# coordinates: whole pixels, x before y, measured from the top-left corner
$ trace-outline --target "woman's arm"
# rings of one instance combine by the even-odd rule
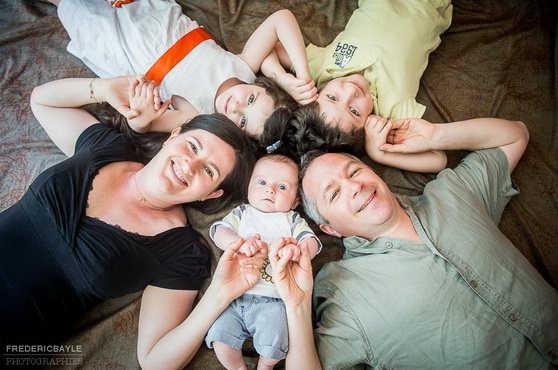
[[[285,303],[286,307],[289,336],[289,349],[286,359],[286,368],[300,368],[303,363],[305,369],[322,369],[314,342],[312,319],[312,304],[313,278],[310,254],[307,243],[301,244],[301,253],[299,262],[292,261],[292,249],[280,257],[278,252],[289,240],[280,238],[270,246],[269,257],[274,273],[274,282],[281,297]]]
[[[523,154],[529,139],[529,131],[521,121],[512,121],[495,118],[479,118],[442,124],[434,124],[422,119],[396,120],[388,138],[388,144],[381,145],[380,149],[388,152],[409,153],[420,152],[428,150],[474,150],[498,147],[502,149],[507,156],[510,172],[514,169]]]
[[[96,81],[90,77],[86,79],[66,79],[54,81],[45,84],[34,88],[32,93],[30,102],[33,113],[39,122],[43,127],[51,139],[65,154],[69,156],[73,155],[76,141],[80,134],[88,127],[93,124],[99,122],[94,117],[80,107],[87,104],[96,102],[95,97],[90,93],[91,89],[98,86],[89,86]]]
[[[142,300],[139,323],[138,350],[138,359],[142,369],[181,369],[194,357],[208,330],[216,319],[232,301],[243,293],[257,282],[259,274],[264,258],[262,252],[251,258],[236,253],[241,245],[240,241],[227,249],[221,258],[214,274],[212,282],[198,304],[192,309],[197,291],[181,291],[164,289],[150,286],[145,290]]]
[[[81,108],[83,105],[102,102],[109,102],[115,108],[132,116],[138,113],[130,109],[128,96],[130,84],[138,83],[139,76],[125,76],[110,79],[88,78],[70,78],[53,81],[34,88],[31,97],[31,107],[34,114],[51,139],[66,155],[70,156],[74,153],[75,145],[78,137],[87,127],[98,122],[98,120]]]
[[[385,165],[409,171],[425,173],[437,173],[446,168],[447,162],[447,156],[443,151],[429,150],[423,152],[411,153],[401,153],[384,151],[380,149],[388,140],[389,135],[393,128],[393,121],[389,121],[384,118],[372,115],[368,119],[365,128],[366,137],[365,138],[365,148],[368,156],[376,162]]]

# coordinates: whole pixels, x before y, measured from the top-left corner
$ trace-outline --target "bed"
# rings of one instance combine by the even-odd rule
[[[557,20],[557,4],[552,0],[454,0],[453,23],[442,36],[442,44],[430,55],[429,64],[422,78],[417,100],[427,107],[424,118],[432,122],[447,122],[476,117],[499,117],[523,121],[530,130],[530,143],[513,176],[522,193],[510,202],[499,227],[553,287],[558,287],[558,143]],[[69,38],[57,18],[55,6],[41,1],[12,0],[2,3],[0,20],[0,211],[4,210],[19,199],[36,176],[46,168],[64,159],[64,155],[55,147],[31,113],[28,100],[33,87],[51,80],[67,77],[90,77],[94,74],[65,50]],[[179,0],[186,14],[200,23],[229,51],[239,52],[248,36],[266,16],[283,7],[291,9],[301,25],[306,41],[326,46],[344,26],[357,4],[357,0],[282,0],[271,2],[264,0]],[[81,367],[89,369],[135,369],[139,367],[135,351],[141,291],[124,297],[109,300],[87,313],[78,324],[74,335],[67,343],[82,346],[77,357]],[[375,166],[395,192],[409,194],[418,193],[431,176]],[[343,248],[339,240],[319,234],[325,248],[313,261],[315,273],[327,262],[341,258]],[[189,209],[189,218],[195,227],[206,239],[216,261],[220,253],[207,237],[208,226],[227,212],[207,216]],[[208,369],[221,368],[212,351],[202,346],[187,369]],[[245,353],[248,364],[255,364],[256,354],[247,346]],[[464,153],[450,153],[450,163],[455,164]],[[52,368],[76,368],[72,364]]]

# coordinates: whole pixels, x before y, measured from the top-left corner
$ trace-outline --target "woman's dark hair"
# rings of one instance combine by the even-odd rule
[[[99,103],[101,104],[89,105],[84,107],[102,123],[123,133],[130,138],[134,146],[135,154],[144,165],[151,160],[159,151],[164,143],[168,138],[170,134],[165,132],[158,132],[138,133],[131,129],[126,118],[122,115],[108,103]]]
[[[215,113],[198,115],[188,122],[182,125],[180,133],[184,133],[189,131],[198,129],[206,131],[216,136],[232,147],[235,153],[235,162],[232,170],[215,190],[222,189],[224,193],[218,198],[208,199],[187,204],[207,214],[218,212],[232,204],[238,202],[244,202],[247,198],[247,191],[250,178],[256,159],[255,152],[256,150],[254,141],[246,136],[241,129],[223,114]]]
[[[317,149],[326,152],[346,152],[360,155],[364,147],[364,132],[356,132],[349,134],[343,132],[336,127],[328,126],[320,116],[318,104],[314,102],[300,107],[293,111],[285,108],[278,108],[267,121],[266,128],[260,140],[260,152],[267,152],[270,146],[274,153],[287,155],[299,163],[302,156],[309,151]],[[282,144],[276,145],[278,141]]]
[[[213,134],[232,147],[235,153],[235,161],[232,171],[223,180],[216,190],[222,189],[224,193],[221,197],[187,204],[207,214],[217,212],[236,202],[242,202],[246,200],[249,179],[256,160],[255,155],[256,147],[254,141],[246,136],[235,124],[224,115],[216,113],[212,114],[199,115],[182,125],[180,133],[198,129],[206,131]],[[86,108],[103,123],[118,130],[128,136],[134,145],[136,154],[144,164],[150,161],[161,148],[164,142],[168,139],[170,134],[157,132],[140,134],[130,128],[125,117],[120,114],[108,104],[105,103]]]

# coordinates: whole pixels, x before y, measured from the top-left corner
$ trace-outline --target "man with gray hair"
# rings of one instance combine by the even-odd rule
[[[524,123],[497,119],[476,119],[445,124],[432,124],[422,119],[388,122],[386,141],[379,149],[386,151],[415,152],[430,150],[474,150],[454,169],[446,169],[425,186],[422,195],[411,197],[394,195],[379,176],[357,158],[337,153],[310,153],[303,160],[301,175],[304,209],[324,233],[343,238],[346,250],[342,260],[329,263],[317,274],[314,290],[318,324],[315,333],[317,348],[322,366],[327,369],[354,368],[426,368],[430,369],[493,368],[549,368],[558,364],[558,294],[500,231],[497,226],[509,198],[518,193],[509,177],[526,148],[529,135]]]

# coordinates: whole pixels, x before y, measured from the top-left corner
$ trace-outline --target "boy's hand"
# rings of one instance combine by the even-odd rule
[[[387,154],[384,151],[380,149],[388,140],[388,135],[392,129],[393,121],[374,115],[370,115],[365,125],[365,144],[368,155],[374,160],[380,162],[382,158]]]
[[[137,111],[139,114],[133,118],[128,120],[130,127],[135,131],[141,133],[148,132],[153,121],[161,116],[168,108],[170,101],[160,104],[160,99],[158,89],[153,81],[130,81],[129,90],[130,107],[132,111]]]
[[[277,76],[276,80],[281,87],[294,99],[300,104],[303,105],[308,104],[316,100],[318,96],[317,89],[313,80],[309,78],[301,78],[297,77],[290,73],[287,72],[278,76]]]

